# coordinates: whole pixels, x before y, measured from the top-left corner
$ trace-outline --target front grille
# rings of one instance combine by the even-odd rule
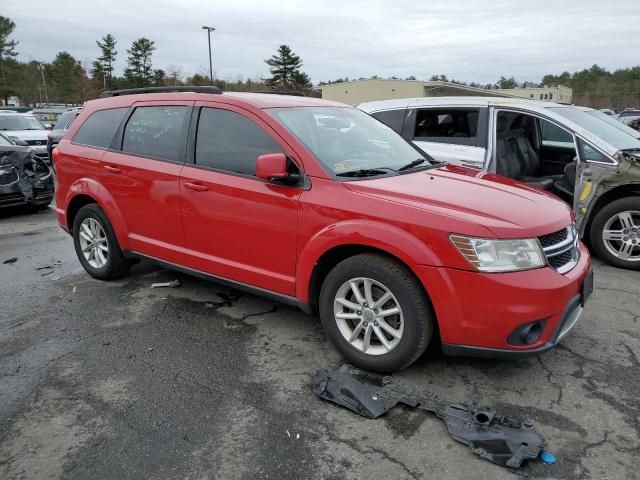
[[[539,240],[543,248],[550,247],[559,243],[567,239],[568,235],[568,229],[564,227],[564,229],[539,237]]]
[[[548,265],[556,270],[560,273],[565,273],[574,268],[577,263],[579,258],[578,239],[577,232],[573,224],[562,230],[538,237],[540,243],[547,260]]]
[[[10,206],[19,205],[25,202],[25,197],[20,193],[12,193],[8,194],[0,194],[0,206]]]
[[[19,176],[18,172],[16,168],[12,166],[0,166],[0,186],[6,186],[15,183],[19,180]]]
[[[47,141],[45,140],[26,140],[27,145],[32,146],[45,146],[47,143]]]

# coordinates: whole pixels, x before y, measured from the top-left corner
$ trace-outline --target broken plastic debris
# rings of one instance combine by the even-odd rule
[[[153,283],[150,288],[172,288],[179,287],[182,283],[178,280],[176,279],[169,282],[165,282]]]
[[[17,257],[13,257],[3,261],[3,264],[11,264],[15,263],[18,259]]]
[[[465,403],[457,403],[438,400],[433,390],[393,383],[391,377],[362,371],[344,364],[339,370],[320,370],[313,375],[312,382],[313,392],[322,399],[338,404],[368,418],[376,418],[386,413],[400,403],[424,410],[434,414],[445,422],[450,435],[456,440],[469,446],[474,453],[496,464],[514,469],[520,468],[525,460],[536,460],[545,446],[545,441],[531,423],[504,416],[498,415],[493,407],[480,407],[475,402]]]
[[[556,464],[557,460],[556,456],[551,452],[546,450],[544,450],[540,452],[540,459],[543,463],[551,465]]]

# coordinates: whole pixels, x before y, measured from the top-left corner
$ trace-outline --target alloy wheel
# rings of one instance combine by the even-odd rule
[[[605,224],[602,232],[602,236],[605,247],[610,253],[621,260],[630,261],[640,261],[640,211],[622,211],[612,216]]]
[[[79,240],[82,253],[85,259],[89,265],[95,268],[101,268],[105,266],[107,262],[109,253],[109,247],[107,237],[104,229],[100,223],[93,218],[89,217],[84,219],[80,225]]]
[[[334,301],[334,317],[341,334],[356,349],[364,353],[372,355],[383,355],[394,349],[401,341],[404,329],[404,319],[400,304],[389,288],[377,281],[370,278],[358,277],[346,281],[337,291]]]

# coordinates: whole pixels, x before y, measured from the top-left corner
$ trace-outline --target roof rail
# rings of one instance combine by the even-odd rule
[[[297,96],[306,97],[306,96],[303,92],[299,91],[295,91],[291,90],[292,91],[278,90],[263,90],[259,91],[256,91],[251,93],[271,94],[284,95]]]
[[[103,91],[97,98],[105,98],[117,96],[138,94],[151,93],[180,92],[208,93],[211,94],[223,94],[222,90],[217,87],[211,86],[167,86],[163,87],[152,87],[136,88],[108,91]]]

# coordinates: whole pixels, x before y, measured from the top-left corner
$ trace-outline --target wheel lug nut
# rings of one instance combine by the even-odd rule
[[[375,309],[374,311],[377,315],[379,313],[379,309]]]
[[[624,237],[623,239],[625,242],[629,240],[629,238],[628,237]]]
[[[362,311],[357,311],[357,315],[362,315]]]
[[[378,326],[378,322],[376,321],[374,321],[374,326]]]
[[[363,304],[364,307],[368,307],[368,305],[365,301]]]

